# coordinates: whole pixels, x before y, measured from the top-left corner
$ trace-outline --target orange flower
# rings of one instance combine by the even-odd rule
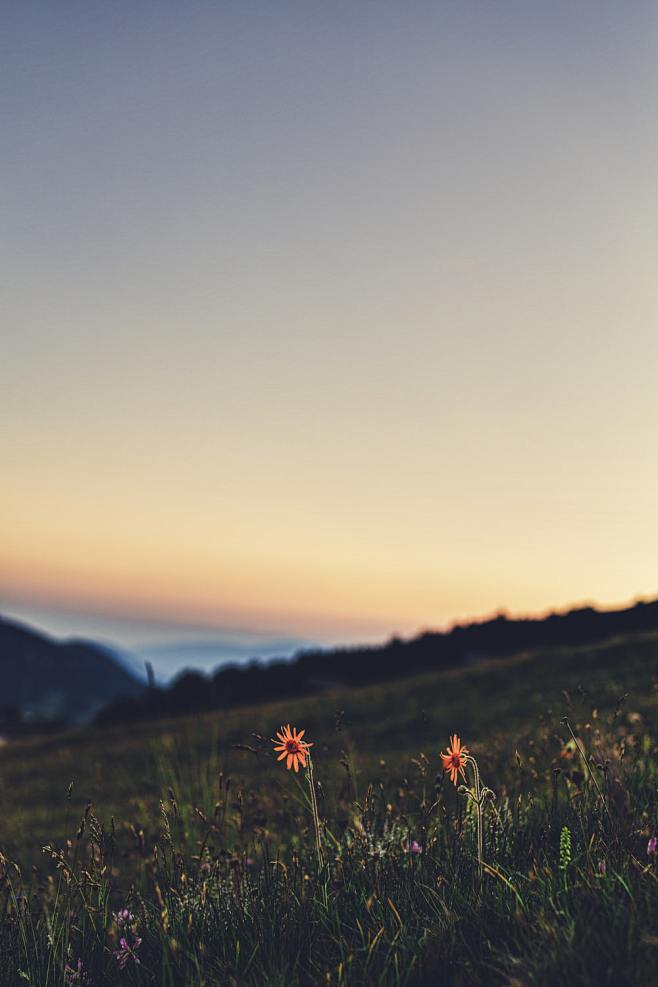
[[[302,767],[306,767],[306,759],[308,755],[311,744],[302,740],[305,730],[298,732],[296,727],[291,730],[289,723],[286,727],[282,726],[280,730],[276,735],[279,741],[277,746],[277,741],[273,741],[276,752],[282,751],[277,759],[279,761],[286,759],[286,765],[287,769],[294,767],[295,772],[299,772],[299,765],[301,762]]]
[[[446,753],[441,753],[444,770],[450,773],[450,779],[456,786],[459,773],[466,782],[464,767],[466,760],[466,756],[468,753],[468,748],[461,745],[459,736],[455,734],[451,739],[451,744],[447,746]]]

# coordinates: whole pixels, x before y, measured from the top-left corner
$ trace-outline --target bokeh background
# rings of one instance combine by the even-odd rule
[[[391,3],[89,3],[4,3],[0,43],[3,344],[0,365],[0,610],[51,631],[106,639],[151,659],[163,677],[185,662],[208,666],[225,657],[289,653],[300,645],[374,640],[504,608],[522,614],[589,600],[607,606],[658,593],[656,502],[658,188],[656,6],[652,3]]]

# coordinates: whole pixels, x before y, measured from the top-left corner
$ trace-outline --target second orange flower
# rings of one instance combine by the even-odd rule
[[[451,781],[456,785],[459,773],[466,782],[464,768],[466,761],[466,756],[469,752],[467,746],[462,746],[459,736],[455,734],[451,737],[451,742],[448,746],[445,753],[441,753],[441,755],[444,770],[450,774]]]

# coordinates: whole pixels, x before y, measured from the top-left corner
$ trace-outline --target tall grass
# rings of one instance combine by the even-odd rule
[[[655,982],[658,935],[658,876],[649,841],[658,828],[658,761],[654,738],[640,714],[622,715],[618,707],[603,714],[591,708],[581,722],[544,719],[520,744],[519,735],[500,730],[494,740],[474,745],[479,762],[499,793],[495,803],[464,800],[443,775],[436,753],[418,750],[401,772],[380,759],[368,779],[353,764],[359,750],[340,733],[341,755],[315,747],[319,832],[291,778],[274,763],[265,737],[244,736],[240,756],[254,760],[253,785],[236,787],[217,752],[190,767],[188,749],[169,741],[151,749],[149,784],[159,793],[157,814],[137,801],[137,819],[120,821],[89,805],[65,843],[44,845],[45,870],[22,873],[19,862],[3,857],[0,984],[62,987],[68,984],[109,985],[332,985],[647,984]],[[274,780],[276,789],[258,784],[265,774]]]

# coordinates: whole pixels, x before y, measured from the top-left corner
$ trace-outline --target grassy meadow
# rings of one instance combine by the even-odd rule
[[[458,670],[274,704],[164,722],[79,731],[9,743],[0,750],[2,893],[0,985],[212,985],[505,984],[645,984],[658,982],[658,878],[653,837],[658,830],[658,636],[645,635],[592,646],[476,663]],[[483,804],[483,859],[478,863],[477,807],[443,772],[439,754],[456,731],[476,757],[483,781],[497,796]],[[304,729],[311,742],[320,828],[319,858],[306,778],[277,763],[270,737],[287,722]]]

